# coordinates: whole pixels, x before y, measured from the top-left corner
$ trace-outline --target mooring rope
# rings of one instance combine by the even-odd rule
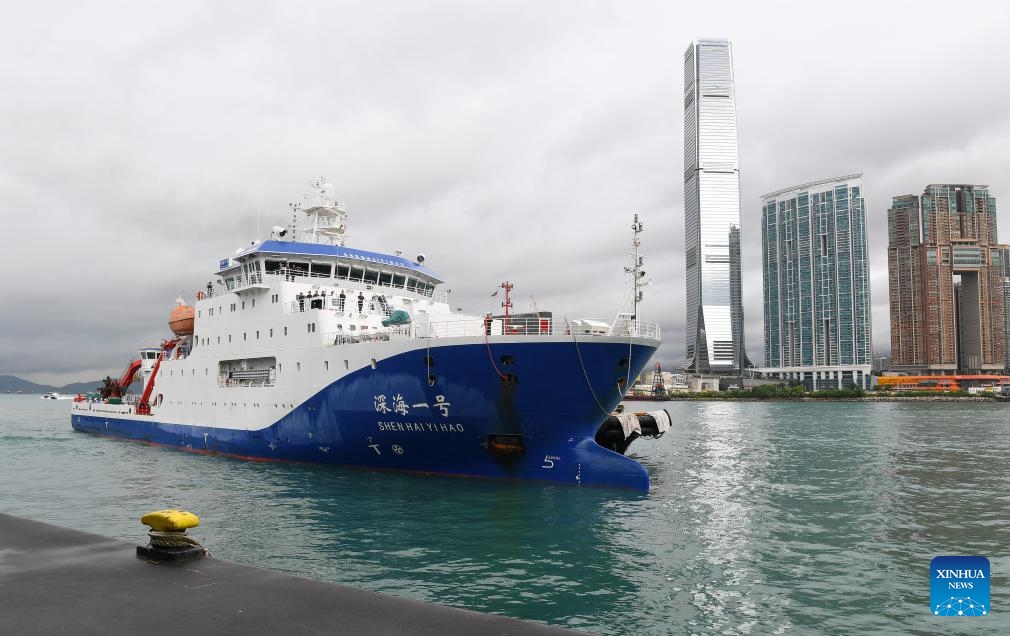
[[[488,329],[486,327],[483,329],[484,333],[484,339],[487,347],[490,363],[491,361],[492,366],[501,379],[508,381],[509,378],[498,369],[494,361],[492,353],[490,347],[488,336],[489,334],[487,333]]]
[[[628,329],[629,343],[628,363],[625,386],[622,388],[626,391],[630,390],[630,372],[632,360],[633,344],[633,336],[630,323],[629,321]],[[637,329],[637,317],[636,320],[636,331]]]
[[[580,350],[578,341],[575,334],[575,331],[565,315],[564,319],[569,333],[572,337],[583,374],[587,385],[594,399],[594,400],[605,417],[609,417],[610,413],[605,409],[596,394],[589,379],[587,371]]]
[[[434,386],[435,382],[431,371],[432,359],[430,355],[431,327],[431,324],[429,321],[427,324],[426,351],[426,356],[425,360],[427,369],[427,379],[429,386]]]
[[[158,531],[153,529],[149,531],[149,541],[152,548],[180,548],[190,546],[194,546],[203,550],[206,556],[210,556],[210,552],[196,540],[186,535],[184,531]]]

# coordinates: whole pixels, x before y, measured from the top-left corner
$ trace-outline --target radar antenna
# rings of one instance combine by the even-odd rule
[[[298,211],[305,212],[307,219],[307,225],[301,235],[302,241],[310,243],[321,243],[341,246],[345,245],[348,213],[336,200],[334,186],[321,177],[318,181],[310,181],[311,191],[304,196],[302,203],[290,204],[296,217]]]

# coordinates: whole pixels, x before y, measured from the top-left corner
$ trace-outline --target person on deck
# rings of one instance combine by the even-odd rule
[[[365,299],[365,298],[362,292],[359,292],[359,295],[357,299],[358,307],[359,314],[363,312],[363,307]]]
[[[491,334],[491,328],[493,320],[492,316],[489,311],[484,318],[483,322],[486,336]]]

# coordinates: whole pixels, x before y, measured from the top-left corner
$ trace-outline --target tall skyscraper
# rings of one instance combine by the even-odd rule
[[[762,197],[762,242],[764,309],[764,373],[802,382],[808,389],[870,387],[872,370],[870,302],[865,214],[861,175],[855,174],[804,184],[772,193]]]
[[[750,364],[744,348],[740,261],[740,207],[738,147],[731,45],[724,39],[697,40],[686,50],[684,58],[684,165],[687,324],[686,335],[688,370],[697,373],[735,374]]]
[[[1010,371],[1010,246],[1002,245],[994,253],[994,258],[998,258],[998,262],[994,260],[993,266],[998,268],[1003,281],[1003,295],[1004,345],[1004,368]]]
[[[888,251],[892,361],[893,369],[928,374],[972,373],[1002,370],[1006,364],[1006,324],[1004,314],[1008,247],[997,243],[996,203],[985,185],[932,184],[928,186],[922,196],[908,195],[894,197],[888,213],[889,240]]]

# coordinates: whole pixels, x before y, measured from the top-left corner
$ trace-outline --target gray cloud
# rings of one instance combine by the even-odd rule
[[[639,211],[646,225],[643,248],[652,280],[642,316],[662,323],[665,343],[658,356],[666,367],[682,360],[684,312],[682,147],[682,57],[690,41],[699,37],[729,37],[734,44],[740,134],[746,331],[751,358],[762,359],[759,195],[810,180],[855,172],[865,173],[870,233],[875,349],[889,349],[885,216],[890,198],[942,180],[987,183],[1003,202],[1010,165],[1008,57],[1000,50],[1009,10],[993,3],[962,3],[955,17],[943,4],[851,3],[833,13],[805,3],[731,3],[719,9],[659,2],[570,2],[282,3],[38,3],[0,6],[0,207],[6,239],[0,320],[0,370],[44,381],[67,381],[118,372],[137,347],[163,338],[174,298],[204,285],[218,260],[257,237],[257,228],[285,222],[311,177],[329,177],[351,213],[351,243],[364,249],[423,251],[452,291],[453,304],[478,312],[496,306],[489,293],[506,277],[516,283],[516,307],[532,304],[569,316],[611,317],[620,308],[631,214]]]

